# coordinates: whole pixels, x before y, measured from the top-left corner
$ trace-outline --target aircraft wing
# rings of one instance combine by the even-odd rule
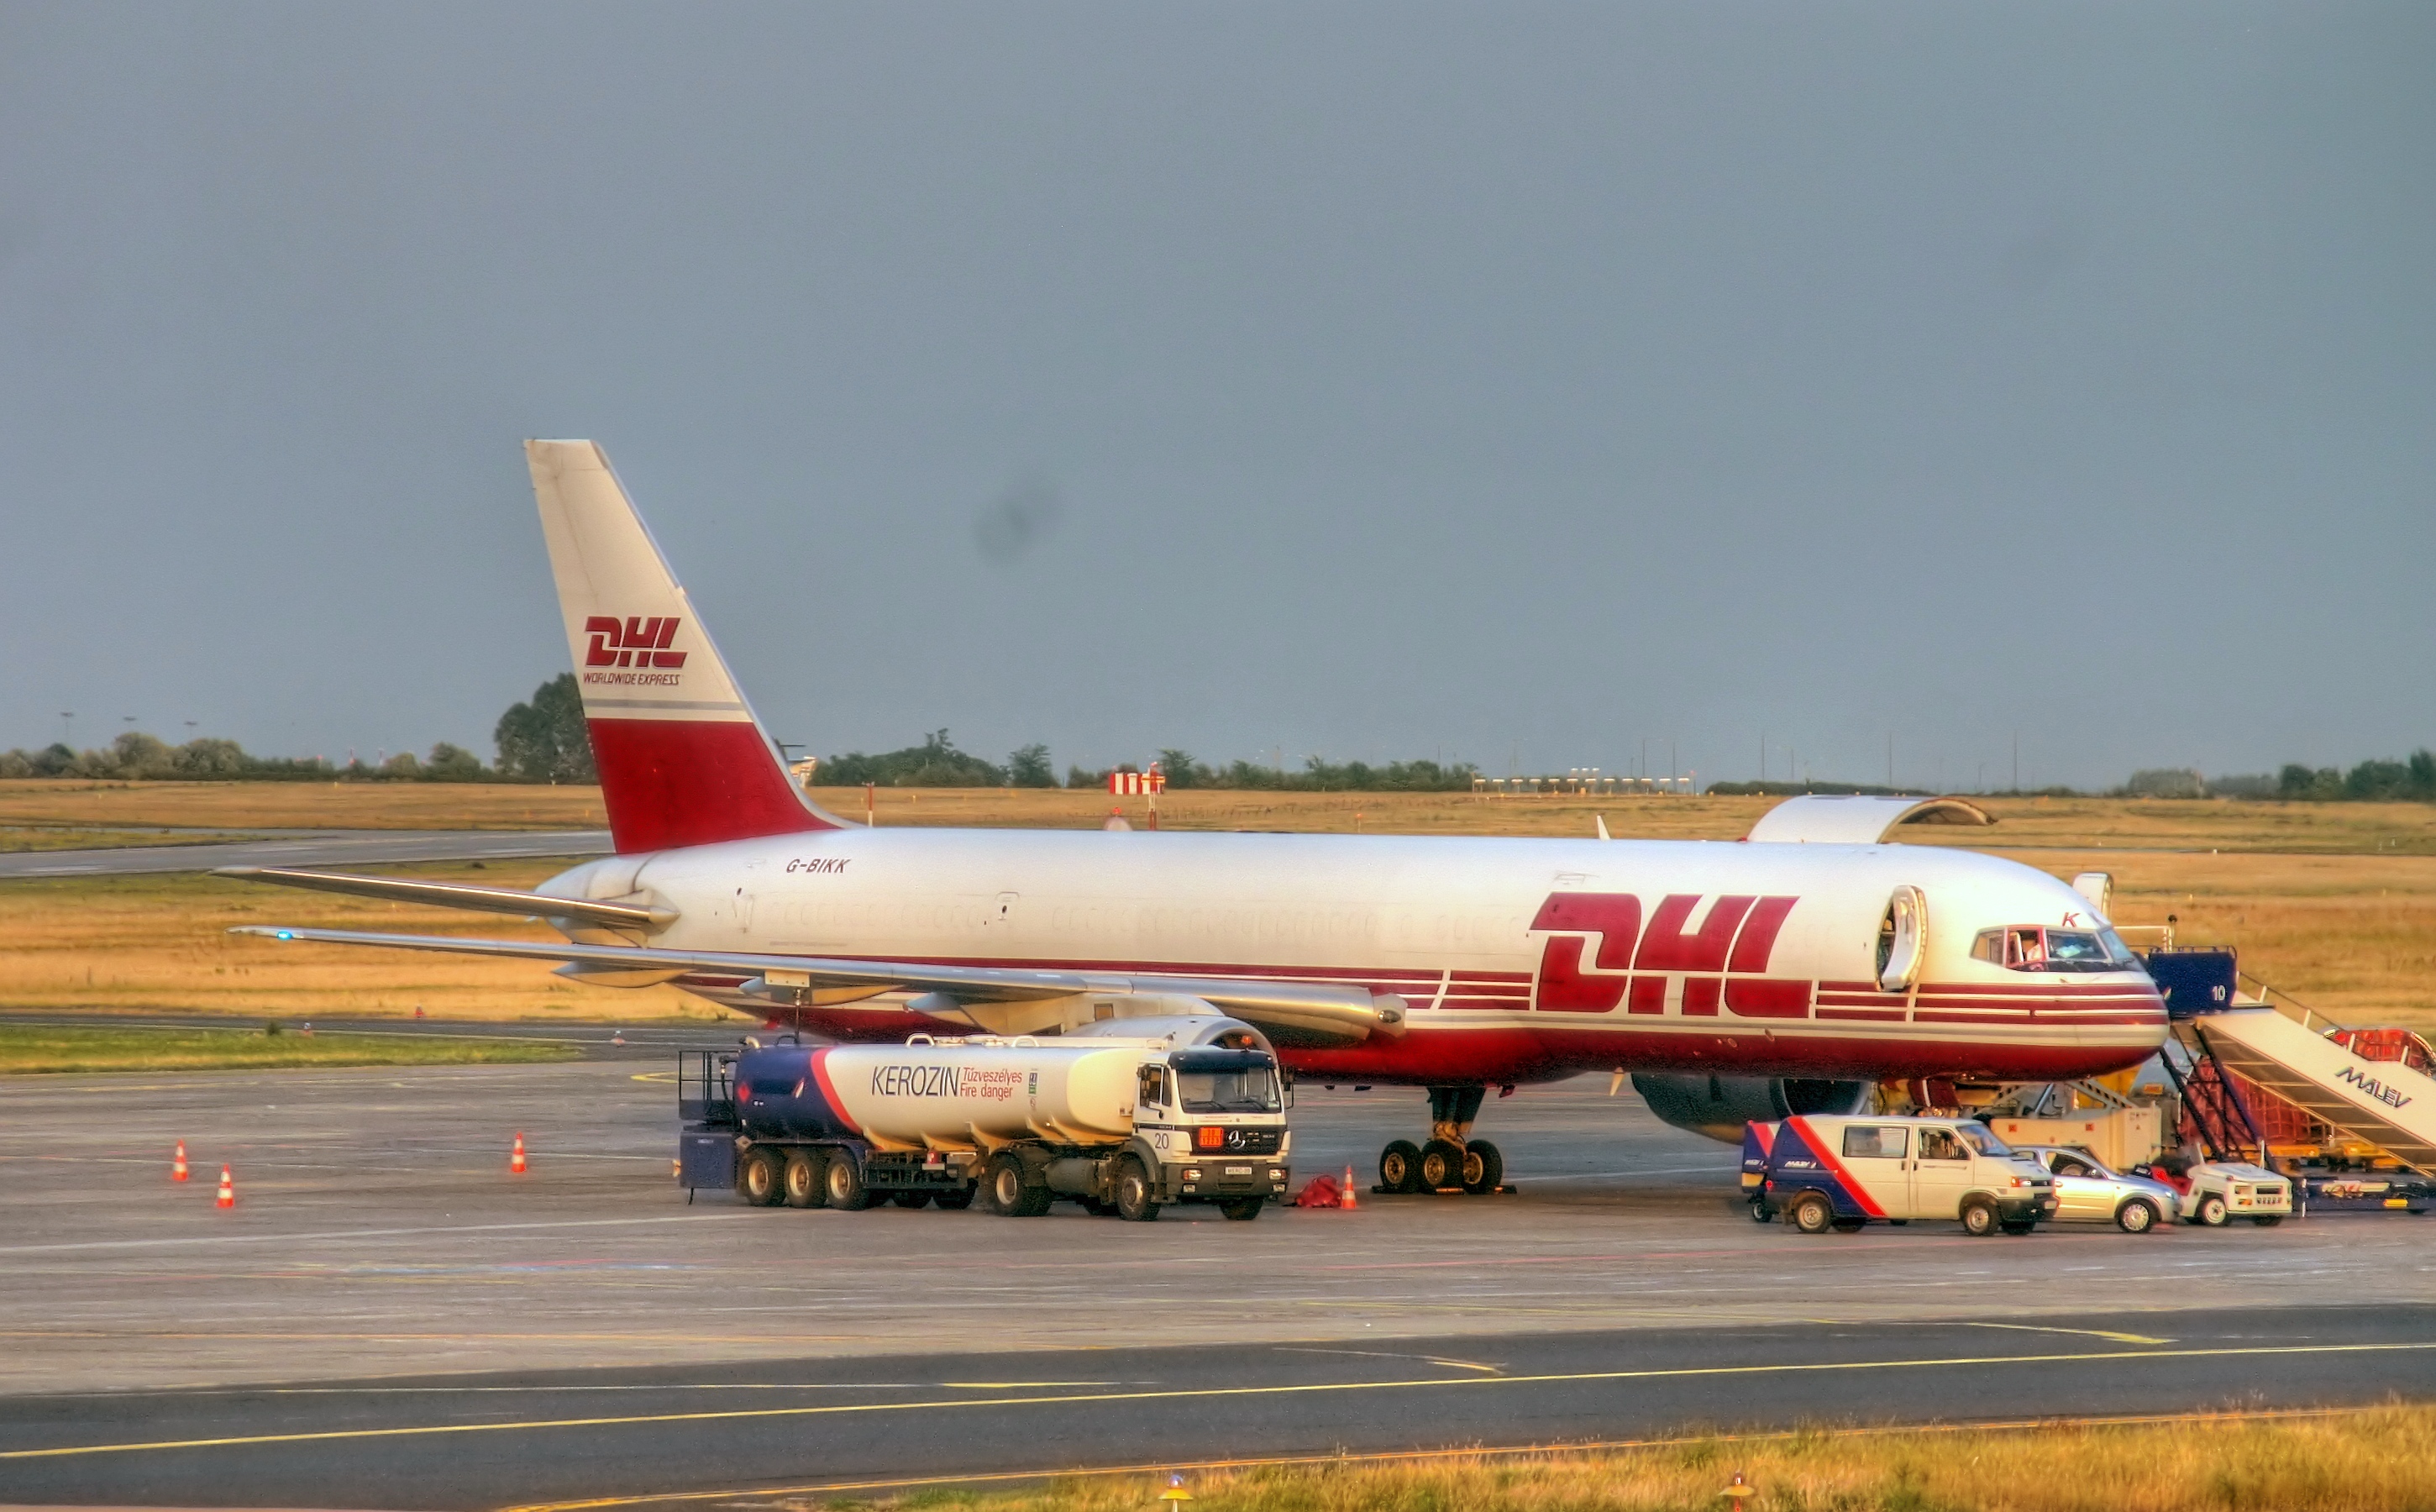
[[[558,962],[586,972],[684,974],[689,972],[732,973],[771,991],[837,989],[933,993],[961,1001],[1000,1002],[1034,1001],[1096,992],[1169,994],[1197,998],[1260,1027],[1356,1042],[1377,1033],[1398,1037],[1404,1030],[1405,1006],[1400,999],[1375,997],[1360,987],[1288,982],[1125,975],[578,944],[409,935],[330,930],[250,926],[230,932],[287,941],[369,946]]]
[[[389,901],[566,919],[613,928],[663,929],[679,918],[676,911],[667,906],[562,898],[525,891],[456,883],[291,868],[225,867],[214,870],[213,876],[377,898]]]

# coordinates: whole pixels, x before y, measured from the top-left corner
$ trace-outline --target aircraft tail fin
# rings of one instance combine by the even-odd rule
[[[614,843],[622,854],[844,826],[809,801],[789,774],[600,447],[589,441],[533,441],[526,448]]]

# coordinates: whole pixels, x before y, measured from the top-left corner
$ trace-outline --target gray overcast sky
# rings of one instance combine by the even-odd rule
[[[1762,734],[1821,776],[1880,777],[1889,732],[1906,783],[2002,784],[2018,728],[2027,780],[2114,783],[2135,766],[2348,762],[2436,740],[2428,579],[2436,549],[2436,8],[2426,4],[505,6],[41,5],[0,7],[0,747],[143,727],[306,756],[467,743],[566,661],[518,441],[584,435],[604,443],[774,734],[826,752],[896,747],[941,724],[983,755],[1044,739],[1061,763],[1149,756],[1465,756],[1495,771],[1679,760],[1708,778],[1754,775]]]

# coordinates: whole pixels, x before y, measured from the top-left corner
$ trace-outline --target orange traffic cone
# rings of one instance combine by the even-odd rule
[[[1340,1207],[1341,1210],[1355,1210],[1358,1207],[1355,1192],[1352,1166],[1348,1165],[1345,1169],[1345,1175],[1341,1189]]]
[[[229,1165],[224,1164],[215,1207],[221,1208],[233,1208],[235,1205],[232,1170]]]
[[[523,1138],[520,1132],[514,1137],[510,1168],[511,1173],[525,1173],[528,1168]]]
[[[189,1170],[186,1151],[182,1138],[176,1142],[171,1179],[175,1182],[183,1183],[189,1180]]]

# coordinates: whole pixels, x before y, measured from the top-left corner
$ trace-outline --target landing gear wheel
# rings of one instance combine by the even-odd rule
[[[1995,1207],[1984,1198],[1974,1197],[1965,1201],[1959,1211],[1960,1222],[1965,1233],[1973,1237],[1985,1237],[1997,1231],[2000,1220]]]
[[[1431,1191],[1462,1186],[1465,1147],[1449,1140],[1433,1138],[1422,1146],[1418,1166],[1420,1190]]]
[[[811,1151],[791,1151],[786,1158],[783,1175],[783,1193],[786,1206],[796,1208],[811,1208],[823,1206],[826,1200],[821,1157]]]
[[[1409,1140],[1398,1139],[1390,1142],[1383,1149],[1379,1162],[1380,1185],[1389,1192],[1409,1194],[1422,1190],[1419,1173],[1420,1149]]]
[[[826,1160],[824,1180],[828,1207],[852,1211],[862,1210],[871,1206],[874,1194],[864,1186],[858,1161],[851,1153],[843,1151]]]
[[[1470,1194],[1494,1194],[1503,1183],[1503,1155],[1494,1144],[1481,1138],[1467,1142],[1462,1169],[1464,1190]]]
[[[1823,1193],[1810,1191],[1798,1196],[1787,1210],[1788,1219],[1800,1232],[1812,1235],[1824,1234],[1835,1221],[1831,1204]]]
[[[991,1160],[983,1182],[993,1210],[1009,1217],[1038,1217],[1049,1209],[1053,1195],[1046,1184],[1035,1186],[1031,1183],[1019,1158],[1011,1154],[1001,1154]]]
[[[2222,1227],[2229,1222],[2230,1216],[2229,1208],[2222,1195],[2209,1194],[2201,1200],[2196,1214],[2197,1222],[2201,1225],[2213,1227]]]
[[[1225,1202],[1219,1205],[1224,1217],[1228,1221],[1243,1222],[1252,1221],[1259,1218],[1265,1202],[1263,1198],[1254,1197]]]
[[[755,1149],[747,1152],[739,1163],[737,1177],[737,1190],[744,1202],[752,1206],[774,1206],[783,1199],[783,1173],[776,1153],[764,1149]]]
[[[937,1207],[944,1210],[962,1210],[969,1208],[973,1203],[976,1191],[976,1187],[967,1186],[963,1188],[937,1191],[933,1199]]]
[[[934,1193],[926,1189],[897,1190],[890,1195],[891,1202],[898,1208],[916,1209],[929,1205]]]
[[[2281,1223],[2284,1215],[2276,1214],[2266,1214],[2264,1215],[2255,1215],[2251,1219],[2254,1225],[2262,1228],[2275,1226]]]
[[[2158,1220],[2158,1212],[2154,1205],[2144,1199],[2135,1198],[2126,1202],[2116,1211],[2114,1220],[2118,1227],[2127,1233],[2138,1234],[2149,1231]]]
[[[1133,1222],[1156,1221],[1160,1209],[1155,1198],[1156,1190],[1139,1156],[1127,1156],[1121,1160],[1116,1178],[1116,1213],[1122,1220]]]

